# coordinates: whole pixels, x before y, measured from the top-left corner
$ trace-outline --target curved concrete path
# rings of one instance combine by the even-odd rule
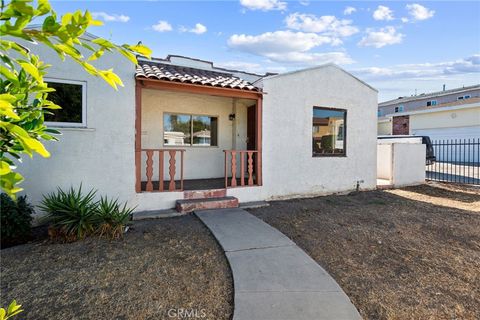
[[[332,277],[301,249],[287,237],[276,229],[242,209],[217,209],[213,210],[194,211],[195,213],[214,235],[224,250],[232,270],[234,283],[234,320],[283,320],[326,319],[330,320],[341,319],[362,319],[349,299]]]

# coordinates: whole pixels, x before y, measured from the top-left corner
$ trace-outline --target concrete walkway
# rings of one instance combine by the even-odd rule
[[[282,320],[327,319],[331,320],[340,319],[362,319],[349,299],[332,277],[301,249],[287,237],[276,229],[242,209],[214,209],[194,212],[211,231],[224,250],[232,270],[234,283],[234,313],[233,320]]]

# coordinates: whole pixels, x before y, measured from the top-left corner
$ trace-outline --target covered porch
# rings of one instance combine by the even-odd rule
[[[174,65],[142,61],[136,72],[136,133],[135,137],[136,192],[174,192],[192,190],[204,190],[256,186],[262,185],[262,92],[250,83],[231,74]]]

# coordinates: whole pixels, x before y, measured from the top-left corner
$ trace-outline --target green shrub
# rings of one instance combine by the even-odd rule
[[[31,228],[32,214],[34,213],[33,206],[27,202],[26,196],[18,197],[17,201],[12,200],[7,194],[2,193],[0,196],[1,236],[2,247],[19,242],[24,242],[31,236]]]
[[[82,185],[76,190],[72,187],[66,192],[58,187],[56,192],[44,195],[40,208],[47,213],[45,220],[50,223],[51,227],[48,234],[53,238],[63,238],[68,241],[74,241],[78,239],[82,239],[95,231],[95,219],[97,204],[95,200],[96,191],[92,189],[85,196],[82,191]]]
[[[0,320],[6,320],[22,312],[21,305],[18,305],[14,299],[10,304],[7,309],[1,308],[0,309]]]
[[[89,235],[94,234],[111,238],[118,238],[122,236],[126,226],[131,219],[134,208],[128,208],[126,203],[122,206],[117,199],[113,200],[101,196],[100,201],[95,201],[96,190],[91,190],[84,196],[81,185],[77,190],[72,187],[66,192],[59,188],[53,193],[45,195],[40,207],[43,210],[47,213],[45,220],[50,223],[49,236],[53,239],[59,239],[69,241],[75,241]]]
[[[117,199],[113,200],[110,200],[106,197],[101,197],[101,198],[97,206],[96,213],[97,230],[100,236],[106,236],[110,238],[118,238],[122,236],[124,232],[125,228],[128,224],[132,217],[132,213],[135,208],[128,208],[126,202],[122,207]]]

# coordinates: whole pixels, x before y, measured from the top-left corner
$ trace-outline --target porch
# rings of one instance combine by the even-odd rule
[[[262,159],[261,148],[262,130],[261,126],[262,112],[262,92],[248,82],[230,74],[171,65],[153,64],[149,62],[138,67],[136,77],[136,132],[135,151],[136,173],[136,192],[173,192],[193,190],[206,190],[255,186],[262,185]]]

